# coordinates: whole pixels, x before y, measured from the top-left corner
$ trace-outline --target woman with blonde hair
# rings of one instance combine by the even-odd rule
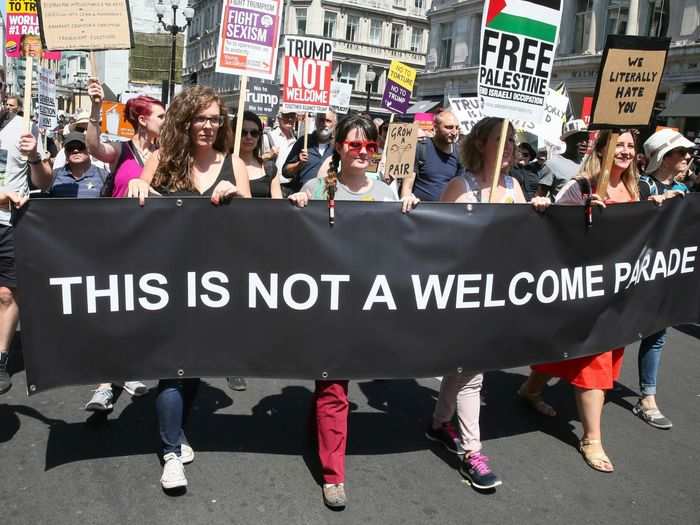
[[[439,395],[433,414],[432,421],[425,434],[428,439],[441,443],[447,450],[464,457],[460,462],[460,472],[475,489],[482,490],[492,490],[503,483],[491,470],[488,457],[481,452],[482,446],[480,439],[480,395],[484,375],[478,371],[465,371],[443,377]],[[461,143],[461,159],[465,174],[450,180],[441,197],[441,202],[466,203],[486,202],[523,204],[527,201],[518,183],[509,173],[515,165],[515,155],[516,151],[513,126],[509,126],[500,166],[497,166],[499,144],[503,121],[499,118],[488,117],[479,121]],[[540,212],[550,205],[549,197],[535,197],[530,203]],[[495,192],[491,199],[492,182],[495,171],[499,177]],[[451,422],[456,411],[460,430],[455,429]]]
[[[579,444],[579,450],[588,466],[598,471],[608,473],[613,472],[614,467],[604,450],[602,444],[601,419],[606,390],[612,389],[614,381],[618,378],[621,370],[624,348],[617,348],[601,353],[560,362],[532,366],[532,371],[528,379],[519,389],[518,394],[532,405],[534,409],[545,415],[553,416],[557,414],[542,398],[542,392],[550,377],[560,377],[573,385],[577,408],[583,429],[583,434]],[[605,131],[600,133],[592,152],[584,162],[578,175],[564,186],[557,196],[556,204],[575,205],[584,205],[589,197],[592,204],[604,207],[611,204],[635,202],[639,200],[638,175],[636,164],[636,132],[624,131],[619,134],[616,145],[606,193],[601,196],[598,191],[604,151],[611,132]],[[651,199],[660,205],[664,198],[659,196]]]
[[[196,86],[176,95],[167,111],[161,134],[161,147],[148,159],[140,178],[129,181],[128,196],[138,198],[142,206],[149,194],[176,196],[208,196],[215,206],[234,196],[250,197],[250,188],[246,168],[242,161],[229,153],[232,147],[232,134],[225,105],[212,88],[201,86]],[[187,481],[183,465],[194,460],[194,453],[186,440],[183,428],[199,385],[199,378],[163,379],[159,381],[156,403],[164,466],[160,484],[166,490],[187,487]]]

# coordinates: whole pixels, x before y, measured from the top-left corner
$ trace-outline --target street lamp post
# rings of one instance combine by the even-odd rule
[[[369,113],[370,109],[370,97],[372,84],[376,77],[376,73],[369,67],[365,75],[366,85],[366,112]]]
[[[169,0],[172,10],[172,24],[166,24],[163,20],[166,10],[166,6],[163,2],[163,0],[159,0],[155,7],[159,23],[165,30],[171,34],[171,57],[169,75],[169,95],[166,101],[167,104],[172,100],[174,93],[176,58],[176,47],[177,35],[183,32],[189,27],[194,14],[194,9],[190,7],[186,7],[182,9],[186,22],[185,26],[178,26],[176,22],[176,17],[179,6],[180,0]]]

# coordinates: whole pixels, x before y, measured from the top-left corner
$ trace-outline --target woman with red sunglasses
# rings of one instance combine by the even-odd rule
[[[397,194],[382,181],[371,179],[365,174],[371,157],[377,150],[377,128],[371,120],[358,115],[352,115],[339,122],[336,128],[335,150],[326,177],[309,180],[300,192],[290,195],[289,199],[299,207],[305,207],[311,199],[370,201],[399,201]],[[347,422],[349,407],[347,394],[348,380],[316,381],[315,402],[319,458],[323,472],[323,496],[325,505],[337,509],[346,507],[346,496],[344,487],[345,471],[345,453],[347,441]],[[402,198],[402,212],[407,213],[420,202],[413,194]]]

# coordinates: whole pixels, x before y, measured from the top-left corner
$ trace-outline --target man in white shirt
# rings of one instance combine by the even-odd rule
[[[263,159],[274,161],[277,167],[277,171],[281,184],[289,183],[289,179],[282,175],[282,168],[292,147],[296,141],[296,137],[294,129],[297,119],[296,113],[291,112],[289,113],[279,113],[277,119],[278,125],[272,131],[266,131],[263,141]]]

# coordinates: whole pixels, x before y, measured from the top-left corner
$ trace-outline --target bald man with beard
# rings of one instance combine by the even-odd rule
[[[454,114],[448,111],[444,111],[435,115],[434,122],[434,137],[421,139],[416,148],[415,177],[413,181],[409,179],[403,181],[401,192],[402,197],[412,194],[424,201],[439,201],[442,193],[449,181],[464,172],[458,157],[459,153],[456,144],[459,138],[459,123]]]

